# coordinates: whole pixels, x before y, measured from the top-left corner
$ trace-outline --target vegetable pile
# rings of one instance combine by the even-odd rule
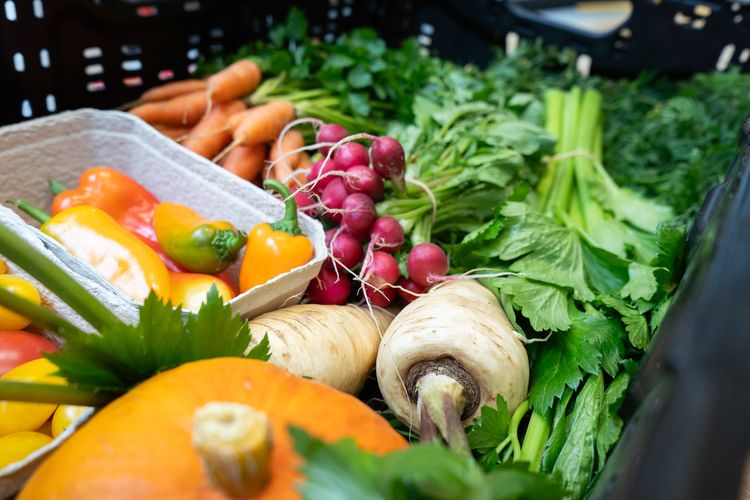
[[[705,193],[722,175],[734,154],[734,135],[747,104],[750,77],[731,71],[674,83],[649,74],[631,82],[581,77],[574,69],[575,54],[526,43],[484,68],[462,67],[424,55],[413,40],[391,49],[370,30],[357,30],[327,44],[309,37],[304,16],[295,9],[267,40],[254,42],[227,59],[205,62],[199,79],[170,83],[145,93],[129,110],[174,140],[227,170],[280,196],[287,207],[283,219],[245,232],[224,221],[207,221],[192,209],[157,200],[134,181],[111,169],[90,169],[74,191],[52,184],[57,193],[50,218],[22,201],[16,204],[44,221],[42,229],[82,259],[127,250],[144,273],[105,277],[143,303],[138,325],[126,325],[0,226],[0,251],[68,303],[99,332],[91,336],[0,286],[1,317],[21,316],[65,339],[64,349],[37,361],[56,366],[68,386],[29,384],[24,397],[37,402],[76,402],[99,406],[117,397],[34,474],[21,499],[67,491],[76,496],[108,496],[127,483],[147,494],[330,498],[584,498],[603,469],[629,415],[621,411],[632,378],[667,312],[682,276],[685,233]],[[313,249],[296,224],[299,210],[325,226],[328,258],[299,304],[243,321],[223,303],[235,293],[222,275],[246,245],[238,287],[245,291],[311,260]],[[75,228],[93,228],[107,238],[93,254]],[[0,397],[18,397],[18,385],[0,382]],[[358,394],[382,414],[337,391]],[[162,436],[170,445],[149,451]]]

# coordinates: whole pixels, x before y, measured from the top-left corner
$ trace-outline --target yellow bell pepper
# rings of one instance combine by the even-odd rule
[[[8,272],[8,268],[7,265],[3,259],[0,259],[0,275],[5,274]]]
[[[232,299],[235,295],[234,291],[230,289],[226,282],[214,276],[202,274],[184,273],[172,273],[173,294],[172,303],[175,307],[179,305],[186,311],[197,312],[205,301],[212,286],[216,286],[217,291],[220,297],[226,302]]]
[[[235,261],[246,240],[245,231],[238,231],[235,226],[226,221],[211,221],[204,218],[188,207],[168,202],[161,202],[154,211],[154,227],[159,245],[170,258],[189,271],[196,273],[216,274],[224,270]]]
[[[0,288],[4,289],[18,296],[38,305],[41,304],[41,298],[36,288],[31,283],[24,279],[14,275],[0,274]],[[11,311],[4,307],[0,307],[0,330],[21,330],[30,324],[30,320]]]
[[[306,236],[302,235],[298,225],[297,206],[288,188],[277,180],[269,179],[264,182],[264,186],[280,193],[285,201],[286,206],[285,213],[282,219],[272,224],[262,223],[255,226],[248,235],[247,246],[240,273],[239,283],[241,292],[246,291],[310,261],[314,254],[314,248],[311,242]]]
[[[41,222],[40,230],[60,243],[71,254],[89,265],[107,281],[136,301],[143,302],[151,291],[165,301],[171,299],[172,289],[170,276],[166,266],[155,251],[137,237],[117,223],[115,219],[99,208],[84,205],[68,208],[51,217],[38,208],[24,201],[15,201],[16,206]]]

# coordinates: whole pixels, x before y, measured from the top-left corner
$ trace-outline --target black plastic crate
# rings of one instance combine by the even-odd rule
[[[738,140],[738,157],[723,183],[711,192],[689,235],[690,263],[675,301],[630,390],[624,409],[628,418],[623,435],[590,496],[597,499],[672,499],[737,498],[750,439],[750,404],[745,396],[750,383],[750,315],[750,145],[750,120]],[[0,78],[5,95],[0,111],[0,123],[9,123],[66,109],[88,106],[107,108],[132,100],[146,89],[165,81],[188,77],[198,58],[230,52],[251,39],[266,36],[275,23],[285,18],[290,2],[269,3],[221,0],[0,0]],[[720,60],[750,69],[750,6],[734,1],[634,0],[632,17],[614,31],[596,36],[541,20],[534,9],[564,4],[566,0],[527,0],[521,4],[494,0],[426,1],[331,0],[298,4],[306,11],[312,34],[325,40],[358,26],[372,26],[392,45],[411,35],[434,54],[458,61],[484,63],[491,58],[494,45],[503,45],[509,32],[525,37],[542,36],[555,43],[569,45],[592,57],[592,70],[605,73],[630,74],[650,67],[677,75],[714,69]]]

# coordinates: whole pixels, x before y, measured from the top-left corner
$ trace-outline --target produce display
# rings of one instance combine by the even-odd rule
[[[277,195],[285,205],[282,217],[249,228],[204,218],[199,207],[162,201],[114,166],[91,166],[72,190],[49,178],[54,197],[49,214],[21,199],[12,204],[40,222],[42,231],[140,305],[137,323],[125,323],[89,292],[0,223],[0,254],[43,284],[92,327],[94,334],[45,309],[32,285],[0,270],[0,470],[53,440],[89,406],[102,408],[43,462],[19,493],[19,499],[171,497],[220,498],[478,498],[584,498],[598,479],[630,415],[622,410],[630,383],[669,309],[685,268],[685,237],[704,195],[720,179],[734,156],[734,136],[749,104],[750,78],[732,70],[673,82],[652,74],[630,81],[581,76],[574,68],[575,53],[526,43],[483,68],[461,66],[424,54],[413,40],[391,49],[369,29],[356,30],[327,43],[308,37],[304,16],[295,9],[268,37],[216,61],[203,61],[195,78],[155,87],[123,107],[169,139],[205,158],[205,169],[222,169]],[[315,245],[299,228],[301,213],[317,220],[325,230],[328,258],[297,303],[250,319],[237,316],[226,302],[255,286],[277,280],[314,259]],[[60,350],[35,333],[19,331],[31,325],[63,340]]]

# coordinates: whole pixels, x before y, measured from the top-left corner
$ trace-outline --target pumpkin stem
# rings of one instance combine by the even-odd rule
[[[460,453],[471,454],[460,416],[467,403],[464,387],[461,383],[448,375],[432,373],[427,373],[417,381],[416,386],[418,397],[417,407],[422,409],[422,413],[426,413],[431,421],[428,425],[435,425],[451,449]]]
[[[271,425],[266,415],[246,405],[226,402],[212,402],[196,410],[194,417],[193,444],[202,460],[207,477],[214,486],[230,497],[246,497],[254,495],[264,487],[270,476],[270,459],[272,444]]]

